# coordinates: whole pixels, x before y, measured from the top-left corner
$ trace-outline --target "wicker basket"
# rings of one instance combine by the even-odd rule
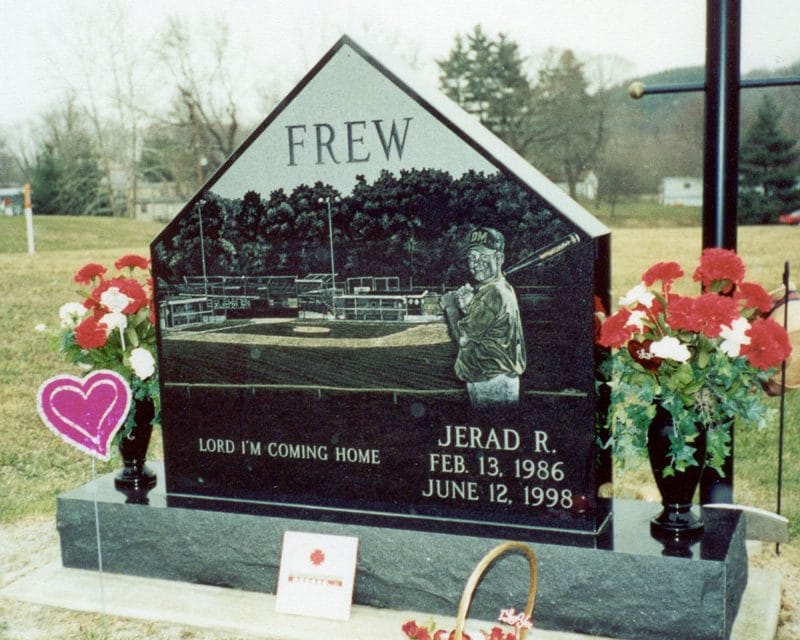
[[[496,547],[487,553],[476,566],[466,584],[458,608],[454,636],[454,640],[463,640],[463,630],[475,590],[483,576],[501,556],[512,553],[520,553],[525,556],[528,561],[530,570],[530,578],[527,603],[524,612],[527,617],[532,618],[538,582],[538,568],[536,556],[532,549],[527,545],[521,542],[506,542]],[[519,636],[520,640],[524,640],[527,629],[521,628]]]

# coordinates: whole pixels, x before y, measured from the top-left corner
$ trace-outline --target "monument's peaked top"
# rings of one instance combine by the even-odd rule
[[[452,128],[477,150],[495,164],[515,175],[593,238],[611,233],[609,229],[492,132],[446,95],[420,78],[416,72],[401,61],[382,52],[380,60],[345,33],[320,61],[319,65],[325,64],[326,60],[341,47],[348,46],[372,64],[376,69],[390,78],[395,84],[414,97],[447,126]]]
[[[397,173],[405,169],[426,168],[446,170],[455,176],[470,170],[489,172],[500,171],[514,177],[590,237],[600,237],[610,233],[605,226],[478,121],[440,91],[418,78],[413,70],[387,55],[375,56],[348,35],[343,35],[224,163],[184,208],[187,212],[208,190],[226,198],[239,198],[252,189],[266,197],[279,187],[288,191],[298,185],[321,181],[347,194],[360,174],[373,181],[383,169]]]

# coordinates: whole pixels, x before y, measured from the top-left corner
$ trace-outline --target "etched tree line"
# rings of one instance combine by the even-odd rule
[[[505,233],[507,259],[523,256],[573,229],[526,188],[498,173],[489,175],[471,171],[456,179],[443,170],[415,169],[394,174],[385,171],[371,184],[360,175],[349,195],[321,183],[299,185],[289,193],[280,188],[265,197],[251,190],[240,199],[225,199],[210,193],[196,204],[190,215],[184,215],[174,223],[174,231],[156,247],[155,259],[159,276],[168,281],[177,281],[185,275],[224,275],[303,275],[330,272],[329,235],[332,229],[337,272],[347,277],[374,276],[399,276],[404,286],[432,286],[463,283],[465,268],[459,262],[467,232],[476,224],[492,226]],[[331,216],[329,229],[326,198],[332,198]]]

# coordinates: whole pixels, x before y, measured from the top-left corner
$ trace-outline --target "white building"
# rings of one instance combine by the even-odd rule
[[[23,188],[19,187],[14,187],[10,188],[0,188],[0,215],[12,216],[21,214],[23,206]]]
[[[694,177],[666,177],[662,179],[660,190],[660,202],[663,205],[694,206],[702,206],[703,200],[703,179]]]
[[[592,170],[582,174],[580,179],[576,184],[576,197],[583,200],[594,201],[597,196],[599,182],[598,178]],[[567,182],[556,182],[557,186],[567,193],[569,193],[569,186]]]
[[[135,218],[142,220],[165,222],[171,220],[183,207],[188,199],[180,193],[177,183],[171,182],[143,182],[138,183]]]

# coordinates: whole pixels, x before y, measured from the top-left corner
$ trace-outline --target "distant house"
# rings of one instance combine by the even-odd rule
[[[165,222],[169,221],[183,208],[186,199],[179,189],[177,183],[171,182],[140,182],[137,187],[137,195],[135,217],[142,220]]]
[[[703,200],[703,182],[702,178],[690,177],[666,177],[662,179],[660,190],[660,201],[662,205],[673,206],[702,206]]]
[[[0,215],[12,216],[21,214],[23,206],[23,187],[12,187],[10,188],[0,188]]]
[[[595,173],[590,170],[582,175],[580,179],[576,184],[576,196],[581,199],[586,200],[595,200],[597,196],[599,182]],[[557,186],[567,193],[569,193],[569,186],[567,182],[556,182]]]

